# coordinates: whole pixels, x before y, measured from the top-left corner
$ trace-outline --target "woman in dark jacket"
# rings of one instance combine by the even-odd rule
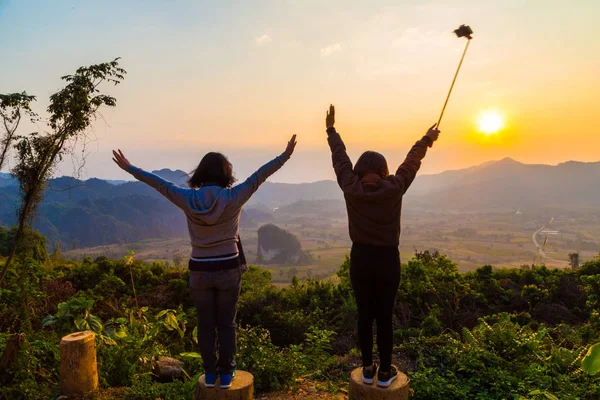
[[[434,124],[422,139],[416,142],[394,175],[390,175],[385,157],[379,153],[372,151],[364,152],[354,166],[347,155],[345,145],[334,127],[335,117],[335,110],[332,104],[326,118],[328,141],[332,154],[332,160],[338,183],[344,194],[348,216],[350,237],[352,241],[350,260],[350,269],[351,281],[358,310],[358,337],[363,366],[363,383],[372,384],[377,374],[377,386],[388,387],[396,379],[398,371],[391,363],[393,340],[392,315],[394,303],[400,280],[400,271],[399,244],[402,197],[414,180],[429,146],[438,138],[439,133]],[[373,340],[373,320],[377,323],[377,342],[381,365],[378,370],[372,358]]]

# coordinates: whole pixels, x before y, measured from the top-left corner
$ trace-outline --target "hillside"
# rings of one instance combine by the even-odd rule
[[[508,158],[463,169],[428,175],[419,175],[405,197],[405,212],[434,209],[438,212],[514,212],[550,208],[567,210],[600,209],[600,163],[567,162],[556,166],[524,164]],[[52,242],[59,240],[68,246],[86,246],[135,241],[150,238],[185,236],[187,232],[184,215],[153,189],[140,182],[111,182],[94,178],[83,181],[67,177],[51,179],[35,225]],[[252,208],[242,214],[242,226],[255,228],[258,223],[271,222],[274,215],[344,217],[343,196],[335,181],[319,181],[314,183],[290,184],[265,182],[247,204]],[[11,225],[15,223],[15,213],[18,196],[18,184],[7,174],[0,174],[0,224]],[[163,169],[155,173],[182,186],[186,185],[187,176],[184,171]]]
[[[554,166],[544,165],[524,164],[508,158],[499,161],[483,164],[479,166],[456,171],[448,171],[440,174],[419,176],[408,193],[409,198],[418,197],[422,204],[458,210],[483,211],[491,209],[517,209],[547,207],[575,208],[582,207],[600,207],[600,167],[600,162],[590,163],[576,162],[572,161]]]
[[[184,236],[188,234],[185,215],[155,190],[140,182],[126,182],[118,185],[94,178],[82,181],[67,176],[51,180],[33,227],[47,237],[50,244],[60,240],[67,248],[84,247],[115,243],[133,242],[150,238]],[[0,188],[0,224],[8,226],[16,224],[16,209],[18,197],[18,185],[12,184]],[[166,178],[182,177],[183,171],[162,170],[153,172]],[[245,227],[253,227],[257,224],[244,212],[240,224]],[[183,185],[185,179],[178,182]]]
[[[329,200],[342,199],[343,197],[336,182],[327,180],[310,183],[293,184],[265,182],[250,200],[249,204],[264,204],[271,207],[277,207],[293,203],[302,200]]]

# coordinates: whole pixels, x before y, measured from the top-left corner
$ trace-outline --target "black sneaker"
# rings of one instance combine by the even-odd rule
[[[373,384],[375,375],[377,371],[377,365],[378,364],[374,363],[369,367],[363,367],[362,378],[363,383],[368,384]]]
[[[380,369],[379,370],[377,376],[377,386],[384,388],[385,388],[389,387],[392,383],[398,376],[398,371],[396,367],[392,365],[390,371],[386,372],[385,372]]]

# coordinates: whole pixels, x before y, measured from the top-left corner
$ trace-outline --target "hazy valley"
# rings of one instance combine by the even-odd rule
[[[510,158],[460,170],[418,176],[404,199],[401,246],[402,257],[406,262],[416,250],[437,250],[453,259],[463,272],[488,263],[497,266],[518,266],[531,263],[568,268],[568,253],[579,252],[582,261],[589,260],[600,251],[600,184],[600,163],[569,162],[555,166],[522,164]],[[97,178],[84,181],[63,177],[51,180],[35,226],[48,238],[50,247],[59,244],[66,256],[74,258],[101,255],[116,258],[124,256],[130,248],[143,260],[160,260],[178,264],[185,262],[189,249],[185,219],[182,213],[152,189],[139,182],[108,182]],[[288,283],[292,276],[309,277],[327,277],[334,273],[350,247],[342,193],[333,180],[304,184],[286,184],[266,182],[246,207],[242,218],[241,235],[250,262],[272,270],[274,282]],[[257,259],[258,228],[265,224],[273,224],[294,234],[313,261],[282,264],[264,264]],[[5,174],[0,181],[0,223],[11,226],[15,221],[15,208],[19,186]],[[185,172],[164,169],[154,172],[182,186],[186,184]],[[544,252],[543,257],[534,243],[534,237]]]

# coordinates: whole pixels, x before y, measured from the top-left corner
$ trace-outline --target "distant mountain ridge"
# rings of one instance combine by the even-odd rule
[[[185,215],[154,189],[139,181],[130,181],[116,185],[105,180],[94,178],[83,181],[65,176],[51,179],[33,226],[47,237],[50,243],[61,241],[67,248],[92,246],[123,242],[132,242],[150,238],[183,236],[187,235],[187,227]],[[16,224],[16,212],[19,196],[17,183],[0,187],[0,224],[10,226]],[[180,178],[178,184],[183,185],[186,179],[183,171],[160,170],[152,172],[166,179]],[[250,227],[258,225],[246,213],[242,213],[241,225]]]
[[[600,162],[580,162],[570,161],[553,166],[540,164],[524,164],[509,158],[461,170],[444,172],[436,175],[426,175],[418,177],[408,193],[408,198],[423,196],[421,204],[429,204],[459,210],[513,209],[520,208],[559,207],[569,208],[576,207],[600,207]]]
[[[570,209],[583,207],[600,209],[600,162],[582,162],[570,161],[554,166],[538,164],[524,164],[508,158],[471,167],[429,175],[418,175],[405,197],[405,207],[418,210],[488,212],[494,210],[510,211],[555,207]],[[156,191],[143,183],[135,181],[115,183],[94,178],[83,181],[68,177],[50,179],[35,225],[52,242],[59,240],[68,245],[89,246],[121,242],[130,242],[148,238],[182,236],[187,234],[185,215]],[[242,225],[252,227],[271,219],[270,212],[277,208],[286,213],[306,213],[319,212],[339,216],[344,213],[343,196],[336,182],[330,180],[310,183],[292,184],[265,182],[247,204],[255,209],[242,213]],[[18,197],[18,183],[8,174],[0,173],[0,224],[11,225],[16,222],[16,209]],[[188,176],[184,171],[164,169],[153,172],[186,188]],[[335,212],[337,206],[341,213]]]

